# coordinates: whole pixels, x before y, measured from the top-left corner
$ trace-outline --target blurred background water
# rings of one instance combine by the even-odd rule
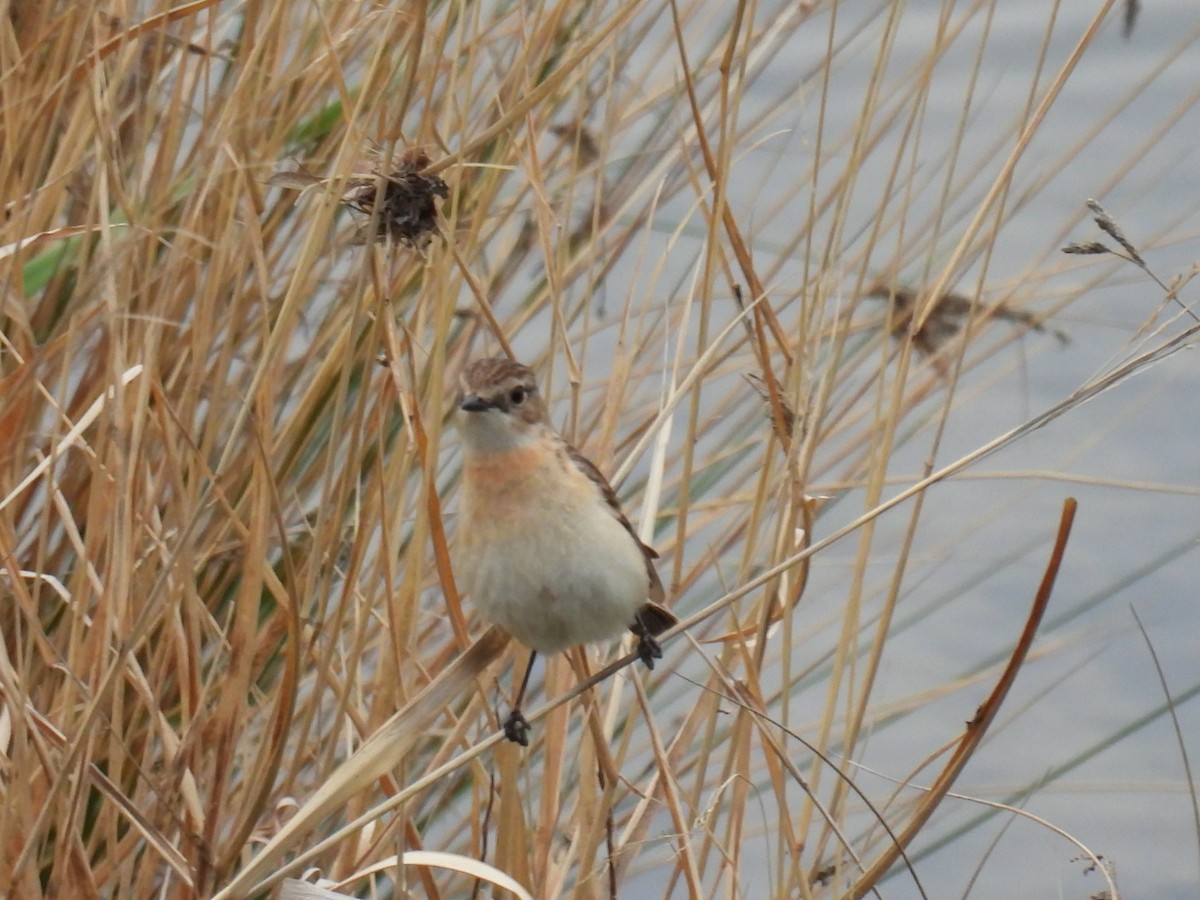
[[[929,492],[876,698],[916,708],[896,721],[879,721],[859,760],[858,781],[877,801],[934,747],[956,736],[988,692],[993,676],[947,696],[923,695],[971,674],[981,661],[1005,658],[1017,639],[1046,562],[1064,497],[1078,497],[1079,513],[1055,594],[1033,653],[984,745],[955,786],[958,793],[1020,806],[1076,836],[1112,866],[1124,897],[1182,898],[1200,895],[1200,852],[1185,768],[1150,651],[1133,618],[1136,609],[1160,660],[1193,763],[1200,754],[1200,415],[1200,362],[1188,347]],[[1103,239],[1084,204],[1099,199],[1163,281],[1188,273],[1200,257],[1197,235],[1200,114],[1200,6],[1192,0],[1150,0],[1126,35],[1120,8],[1108,17],[1016,169],[1009,222],[996,240],[984,282],[986,294],[1013,290],[1043,312],[1070,300],[1048,323],[1070,340],[1033,332],[999,351],[965,377],[936,461],[942,466],[1062,400],[1111,362],[1133,355],[1141,325],[1177,333],[1190,324],[1145,274],[1110,257],[1061,257],[1063,243]],[[936,177],[957,140],[960,171],[995,170],[1014,144],[1039,58],[1045,52],[1044,86],[1088,27],[1100,3],[1062,3],[1046,45],[1054,4],[1028,0],[997,5],[993,17],[956,12],[950,21],[964,30],[937,64],[920,127],[919,168]],[[972,897],[1091,897],[1105,888],[1072,844],[1030,821],[951,798],[911,853],[928,897],[962,896],[979,868]],[[810,165],[820,119],[820,69],[829,36],[828,12],[811,19],[781,48],[749,95],[742,117],[771,111],[770,133],[735,165],[730,204],[754,238],[757,263],[779,264],[773,291],[785,295],[803,261],[771,258],[787,229],[803,227],[809,211],[799,198],[770,219],[774,185]],[[886,20],[877,4],[840,4],[837,40],[847,41],[832,70],[824,124],[825,137],[850,133],[861,111]],[[797,623],[828,627],[843,599],[856,547],[852,538],[818,555]],[[889,96],[928,54],[942,11],[937,3],[913,3],[904,8],[882,95]],[[889,208],[883,192],[893,156],[883,150],[862,162],[847,231],[865,228]],[[931,445],[926,433],[896,451],[892,494],[918,479]],[[837,490],[815,536],[827,534],[865,510],[861,493]],[[908,507],[882,517],[874,548],[901,547]],[[815,721],[825,697],[820,690],[791,700],[793,722]],[[917,896],[910,876],[900,871],[886,885],[888,898]],[[958,137],[965,95],[978,61],[976,96],[967,126]],[[880,555],[879,582],[868,589],[878,607],[892,569]],[[965,192],[949,208],[969,220],[979,196]],[[961,227],[947,228],[934,257],[948,259]],[[1106,287],[1089,284],[1115,264],[1121,266]],[[641,887],[660,893],[658,873],[648,872]],[[1200,304],[1200,285],[1187,285],[1181,297]],[[935,208],[940,198],[932,191],[912,208]],[[898,140],[898,125],[881,142]]]

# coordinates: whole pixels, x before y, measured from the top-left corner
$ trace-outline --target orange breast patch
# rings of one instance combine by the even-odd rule
[[[470,454],[464,461],[464,475],[476,489],[486,491],[501,490],[526,478],[548,460],[549,450],[542,444],[538,443],[504,451]]]

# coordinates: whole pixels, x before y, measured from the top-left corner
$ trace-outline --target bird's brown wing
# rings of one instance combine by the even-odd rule
[[[642,552],[645,558],[648,581],[648,597],[651,602],[647,607],[653,607],[673,621],[659,630],[664,630],[674,623],[675,617],[661,605],[665,602],[665,591],[652,560],[659,558],[656,551],[641,541],[633,527],[621,508],[618,497],[608,481],[592,462],[582,455],[573,447],[564,441],[565,450],[571,461],[594,483],[598,486],[605,500],[618,520],[628,532]],[[648,612],[647,617],[661,619],[661,615]]]

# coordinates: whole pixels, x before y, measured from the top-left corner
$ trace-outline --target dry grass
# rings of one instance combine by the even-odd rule
[[[1013,172],[1092,32],[1065,55],[1047,53],[1024,116],[992,157],[966,161],[953,143],[934,174],[918,163],[922,110],[940,51],[991,7],[949,18],[940,43],[902,77],[883,77],[897,23],[886,8],[860,23],[879,55],[852,129],[826,133],[824,103],[846,46],[834,41],[805,84],[812,131],[803,153],[770,165],[753,229],[731,190],[752,148],[770,141],[778,108],[750,107],[748,91],[789,36],[831,25],[822,5],[786,4],[776,13],[711,3],[407,4],[199,2],[121,12],[86,2],[9,5],[0,25],[4,221],[0,447],[0,896],[244,896],[309,866],[348,882],[397,854],[432,849],[488,861],[539,896],[604,896],[651,870],[665,895],[861,896],[877,886],[937,806],[1004,697],[998,689],[965,731],[929,735],[931,794],[860,795],[847,764],[885,710],[872,699],[927,490],[1191,339],[1189,331],[1151,332],[1129,358],[1043,416],[949,463],[938,457],[941,430],[958,409],[960,378],[1058,310],[1026,308],[1041,278],[1076,262],[1047,254],[1014,289],[993,288],[988,257],[1016,206]],[[499,661],[513,658],[456,594],[452,572],[456,456],[445,426],[456,373],[467,358],[506,347],[540,370],[559,422],[618,485],[633,519],[663,555],[660,569],[685,626],[652,676],[584,655],[550,661],[528,753],[496,741]],[[835,615],[815,629],[806,591],[811,558],[839,539],[853,553]],[[467,896],[473,877],[441,867],[384,865],[380,874],[428,897]],[[923,477],[891,492],[893,449],[919,436],[929,463]],[[864,159],[883,154],[888,173],[869,220],[855,206]],[[901,505],[907,518],[902,549],[874,542],[876,518]],[[855,487],[855,513],[827,525],[828,496]],[[317,185],[298,194],[271,177],[301,168]],[[1041,561],[1052,559],[1053,521],[1035,521]],[[821,699],[815,721],[790,706],[800,694]],[[1014,613],[1009,646],[1038,620]]]

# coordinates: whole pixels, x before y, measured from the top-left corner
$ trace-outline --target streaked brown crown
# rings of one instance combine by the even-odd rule
[[[546,407],[538,389],[536,375],[527,366],[504,357],[478,359],[467,366],[461,375],[458,406],[466,412],[497,409],[531,423],[547,421]]]

